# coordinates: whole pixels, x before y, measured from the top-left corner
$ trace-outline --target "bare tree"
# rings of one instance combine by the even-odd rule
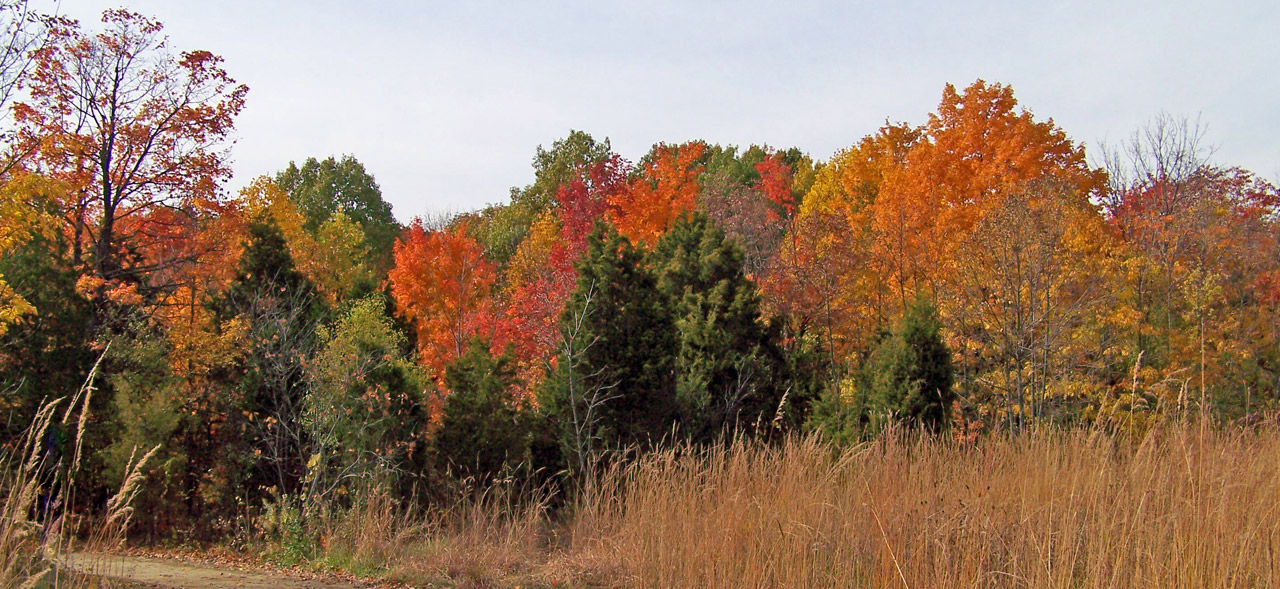
[[[11,102],[23,89],[34,62],[33,53],[47,40],[47,23],[49,19],[33,12],[28,5],[28,0],[0,0],[0,50],[0,119],[3,123],[3,137],[8,144],[13,140]],[[15,152],[6,156],[0,175],[9,171],[20,159]]]
[[[600,429],[602,412],[605,405],[618,398],[617,382],[601,382],[600,378],[606,373],[608,367],[602,367],[592,372],[584,373],[580,371],[585,353],[598,342],[595,337],[587,338],[585,326],[591,314],[595,312],[593,301],[596,291],[593,281],[585,293],[581,306],[563,329],[558,347],[563,368],[565,397],[562,415],[569,434],[568,444],[574,469],[578,475],[588,473],[603,446]]]

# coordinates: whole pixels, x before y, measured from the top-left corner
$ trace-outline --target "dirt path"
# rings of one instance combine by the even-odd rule
[[[66,566],[74,570],[99,576],[125,580],[143,587],[166,588],[206,589],[355,589],[368,585],[318,580],[305,580],[281,574],[241,571],[166,559],[80,553],[73,553],[66,558]]]

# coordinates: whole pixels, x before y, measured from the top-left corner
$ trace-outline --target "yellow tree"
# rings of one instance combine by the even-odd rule
[[[60,199],[65,192],[65,187],[59,183],[46,177],[18,171],[10,174],[0,186],[0,256],[5,256],[36,234],[51,233],[56,219],[46,212],[49,204]],[[13,290],[0,273],[0,335],[4,335],[9,327],[26,314],[35,311],[34,307],[18,293]]]
[[[1085,327],[1111,293],[1106,271],[1112,235],[1087,198],[1054,181],[1043,181],[1009,194],[983,217],[961,243],[948,290],[952,292],[951,321],[955,351],[960,355],[961,379],[973,403],[989,415],[1003,414],[1012,427],[1070,404],[1106,387],[1083,367],[1105,365],[1109,359],[1100,356],[1104,350]]]
[[[241,199],[248,216],[264,215],[270,218],[281,230],[297,268],[316,286],[331,305],[345,300],[362,285],[372,286],[373,272],[370,266],[371,260],[363,229],[349,217],[339,210],[319,225],[314,233],[306,229],[306,219],[292,200],[270,177],[262,176],[257,178],[241,191]]]

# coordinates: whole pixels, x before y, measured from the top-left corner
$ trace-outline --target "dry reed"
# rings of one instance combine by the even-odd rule
[[[63,407],[66,398],[47,400],[37,407],[32,422],[20,438],[14,451],[0,459],[0,498],[4,499],[0,512],[0,585],[30,587],[48,585],[69,588],[100,585],[95,579],[78,573],[68,573],[58,566],[70,549],[69,519],[75,502],[76,477],[79,473],[95,381],[105,350],[80,388]],[[159,445],[135,462],[131,457],[121,489],[108,500],[107,510],[96,525],[89,527],[84,545],[93,551],[117,547],[122,543],[132,510],[130,504],[138,492],[146,471],[145,466],[158,450]],[[49,436],[55,426],[65,433],[74,452],[68,458]],[[55,418],[60,407],[63,412],[60,420]]]

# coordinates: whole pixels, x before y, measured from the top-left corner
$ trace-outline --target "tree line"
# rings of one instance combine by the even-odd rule
[[[854,440],[896,423],[964,438],[1041,423],[1089,424],[1138,432],[1163,416],[1195,411],[1225,419],[1254,420],[1274,409],[1279,392],[1277,186],[1243,169],[1211,163],[1198,126],[1164,115],[1093,161],[1061,128],[1019,107],[1010,86],[977,81],[962,89],[949,85],[924,124],[890,123],[822,162],[797,148],[723,146],[700,140],[657,144],[635,163],[581,130],[534,151],[532,183],[512,190],[506,202],[450,218],[398,224],[372,175],[353,156],[308,158],[227,194],[229,136],[248,95],[209,51],[172,52],[159,22],[126,10],[107,11],[100,26],[40,15],[11,0],[0,4],[9,25],[0,73],[5,122],[0,179],[0,406],[6,411],[2,442],[15,442],[41,402],[76,391],[99,356],[101,377],[85,413],[91,428],[83,497],[102,502],[138,449],[161,445],[136,521],[152,535],[184,530],[230,535],[262,504],[339,505],[373,485],[416,503],[501,481],[569,488],[601,465],[667,443],[713,443],[735,435],[770,440],[815,429],[836,440]]]

